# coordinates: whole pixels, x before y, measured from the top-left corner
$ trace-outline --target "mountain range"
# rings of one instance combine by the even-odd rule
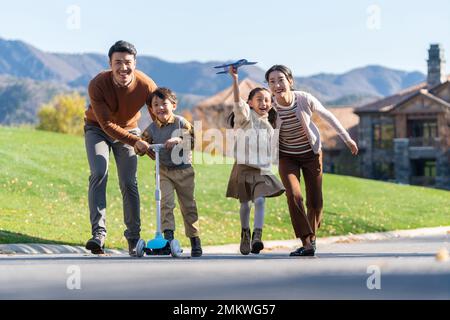
[[[42,103],[46,102],[56,93],[76,90],[86,95],[86,88],[91,78],[101,71],[109,68],[107,55],[94,53],[72,54],[51,53],[43,51],[20,40],[7,40],[0,38],[0,124],[7,124],[36,122],[36,111]],[[329,105],[349,105],[358,106],[373,100],[396,92],[425,80],[425,74],[416,71],[412,72],[391,69],[380,66],[366,66],[341,74],[323,73],[307,77],[296,77],[295,82],[298,89],[309,91]],[[178,63],[169,62],[152,56],[137,55],[137,67],[151,77],[158,85],[172,88],[180,98],[180,107],[190,109],[200,101],[230,86],[231,82],[228,76],[217,76],[213,67],[225,61],[198,62],[194,61]],[[240,69],[240,79],[248,78],[259,83],[264,83],[264,70],[256,65]]]

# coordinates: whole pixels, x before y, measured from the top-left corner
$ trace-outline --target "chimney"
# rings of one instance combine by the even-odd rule
[[[444,49],[441,44],[431,44],[429,51],[428,49],[429,54],[428,63],[428,69],[427,84],[428,88],[431,88],[442,83],[446,81],[447,79],[445,72],[445,62]]]

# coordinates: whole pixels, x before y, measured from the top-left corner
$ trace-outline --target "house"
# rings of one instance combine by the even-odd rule
[[[401,183],[436,187],[450,190],[450,77],[446,76],[444,50],[440,44],[431,44],[429,51],[427,81],[404,90],[396,94],[371,103],[356,109],[355,113],[360,117],[358,138],[361,151],[360,158],[360,173],[362,177],[376,179],[395,181]]]
[[[323,171],[329,173],[358,176],[360,172],[360,166],[358,158],[352,155],[349,149],[331,126],[325,121],[315,114],[313,114],[312,120],[316,125],[320,132],[322,144],[323,162]],[[342,125],[349,133],[352,138],[358,143],[358,132],[359,118],[354,112],[354,108],[342,106],[340,107],[326,107],[339,121]]]

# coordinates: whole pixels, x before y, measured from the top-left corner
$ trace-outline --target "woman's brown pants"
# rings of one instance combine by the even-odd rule
[[[279,163],[279,173],[283,184],[286,190],[287,199],[291,220],[296,237],[301,239],[304,245],[307,237],[311,240],[315,240],[317,231],[320,226],[322,215],[323,204],[322,189],[322,153],[316,154],[312,151],[300,156],[293,156],[280,154]],[[300,183],[301,171],[305,182],[306,192],[306,205],[307,211],[305,211],[304,200],[301,192]]]

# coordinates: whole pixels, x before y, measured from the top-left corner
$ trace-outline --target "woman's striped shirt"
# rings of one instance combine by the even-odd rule
[[[277,110],[279,116],[282,121],[279,136],[279,149],[280,153],[292,155],[298,155],[306,153],[313,150],[309,142],[305,131],[301,123],[296,115],[297,109],[298,108],[296,99],[294,99],[293,103],[289,106],[286,107],[278,105]]]

